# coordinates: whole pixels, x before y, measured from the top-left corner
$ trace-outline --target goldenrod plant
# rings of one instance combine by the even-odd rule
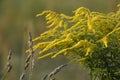
[[[41,34],[32,41],[36,43],[33,47],[33,50],[36,51],[36,50],[39,51],[39,57],[37,58],[41,59],[47,57],[55,58],[61,55],[63,55],[67,57],[71,60],[76,61],[82,64],[87,68],[90,70],[90,76],[91,80],[119,80],[120,78],[120,5],[118,5],[118,11],[114,12],[111,12],[107,14],[102,13],[98,12],[93,12],[86,8],[82,7],[79,8],[74,11],[73,12],[73,16],[68,16],[64,14],[57,13],[53,11],[49,10],[44,11],[41,13],[36,15],[38,16],[36,17],[45,16],[46,22],[49,25],[47,26],[48,30],[47,31]],[[29,50],[26,51],[29,52]]]

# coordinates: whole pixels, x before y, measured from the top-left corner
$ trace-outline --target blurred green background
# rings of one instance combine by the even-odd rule
[[[9,49],[11,49],[13,50],[12,61],[13,67],[12,71],[8,74],[6,79],[4,80],[19,80],[19,78],[21,74],[23,71],[24,64],[26,53],[25,55],[25,51],[27,47],[28,33],[30,31],[32,33],[33,37],[37,37],[38,35],[46,30],[45,25],[46,25],[44,20],[42,20],[42,18],[35,17],[37,16],[35,15],[45,10],[51,10],[55,11],[59,13],[63,13],[68,15],[72,15],[72,11],[82,6],[88,8],[92,11],[97,11],[101,12],[106,13],[113,11],[116,11],[117,9],[116,5],[120,3],[120,0],[0,0],[0,78],[2,77],[6,70],[6,67],[7,57]],[[40,60],[35,59],[37,60],[35,62],[35,67],[33,71],[33,73],[32,80],[41,80],[41,79],[45,74],[50,72],[51,71],[56,67],[64,63],[68,62],[68,61],[65,57],[61,56],[59,58],[53,59],[48,58]],[[76,63],[72,63],[69,65],[62,71],[56,76],[57,80],[89,80],[88,72],[90,72],[85,68],[84,68]],[[24,79],[27,80],[28,78]]]

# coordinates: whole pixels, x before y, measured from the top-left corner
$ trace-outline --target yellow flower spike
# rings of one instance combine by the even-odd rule
[[[87,57],[92,50],[89,46],[86,51],[85,57],[86,55]]]
[[[102,38],[101,40],[105,46],[106,47],[108,47],[107,43],[108,45],[108,42],[107,37]]]
[[[56,53],[55,52],[51,52],[44,55],[37,58],[39,59],[43,59],[44,58],[52,55]]]
[[[58,39],[53,41],[49,44],[41,51],[40,50],[39,54],[45,53],[44,52],[56,47],[57,46],[62,45],[66,46],[64,44],[68,42],[70,42],[70,40],[65,40],[67,39],[61,40]]]
[[[55,19],[51,19],[49,20],[45,23],[49,24],[55,21],[53,20]]]
[[[59,27],[61,27],[63,26],[63,20],[60,20],[59,25],[58,23]]]
[[[75,22],[79,20],[79,18],[77,18],[81,15],[77,14],[74,16],[73,17],[73,18],[71,22]]]
[[[30,50],[29,49],[24,52],[26,53],[30,53]]]
[[[73,33],[69,33],[69,35],[68,33],[65,39],[68,40],[72,40],[73,35],[71,34]]]
[[[70,50],[72,48],[68,48],[64,49],[60,51],[51,57],[54,58],[58,56],[58,55],[62,54],[66,55],[66,52]]]
[[[64,30],[67,30],[68,23],[66,22],[64,22],[63,25],[64,26]]]
[[[45,36],[51,33],[51,30],[49,30],[45,32],[39,35],[39,36],[32,40],[33,42],[38,40],[42,40],[47,37]]]
[[[73,18],[64,14],[60,14],[61,17],[64,18],[68,19],[72,19]]]
[[[42,16],[42,15],[50,13],[50,10],[45,10],[47,11],[43,11],[43,12],[36,15],[36,17]]]
[[[43,52],[47,51],[52,48],[56,45],[56,42],[60,41],[57,39],[53,41],[49,44],[41,51],[40,50],[39,54],[45,53]]]
[[[38,48],[44,48],[48,45],[49,45],[50,42],[41,42],[43,43],[39,43],[34,46],[33,45],[33,50],[36,50]]]
[[[79,62],[86,60],[86,58],[81,58],[76,60],[78,61]]]
[[[87,40],[80,40],[80,41],[76,43],[76,44],[71,47],[72,48],[77,48],[81,46],[85,46],[87,44]]]
[[[92,26],[92,21],[89,17],[88,19],[88,23],[87,21],[88,25],[88,30],[93,32],[94,34],[95,32],[95,30],[93,24]]]
[[[51,17],[50,20],[52,18],[52,14],[50,13],[45,16],[47,18]]]
[[[119,27],[114,29],[105,36],[108,36],[119,30],[120,30],[120,27],[116,26]]]
[[[81,7],[76,10],[72,12],[75,12],[75,16],[77,14],[82,14],[89,13],[91,11],[89,9],[82,7]]]
[[[48,20],[48,21],[56,18],[57,16],[57,14],[50,14],[52,15],[47,17],[46,15],[46,20]]]
[[[56,22],[55,21],[53,22],[48,26],[47,27],[49,28],[54,26],[55,24],[56,26]]]

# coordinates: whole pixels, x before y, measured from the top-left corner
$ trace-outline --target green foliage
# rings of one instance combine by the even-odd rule
[[[97,12],[93,12],[88,9],[84,8],[85,7],[81,7],[74,11],[73,12],[73,16],[68,16],[64,14],[60,14],[53,11],[48,10],[41,13],[36,16],[41,16],[45,15],[45,19],[46,19],[48,25],[47,27],[49,30],[41,34],[32,41],[38,43],[34,45],[33,49],[35,50],[39,50],[39,55],[40,53],[39,59],[44,58],[49,56],[52,58],[54,58],[60,55],[62,55],[66,56],[70,58],[70,60],[74,60],[79,62],[83,64],[90,69],[90,72],[91,80],[94,80],[98,78],[100,80],[118,80],[120,76],[120,7],[117,12],[113,12],[106,14]]]

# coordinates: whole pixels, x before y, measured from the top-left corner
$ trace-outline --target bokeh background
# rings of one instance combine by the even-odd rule
[[[4,75],[6,71],[6,67],[7,57],[9,49],[12,49],[13,53],[11,62],[13,66],[13,67],[12,71],[8,74],[5,80],[19,80],[20,75],[22,74],[25,60],[26,55],[25,51],[27,48],[28,32],[30,31],[32,34],[33,38],[38,36],[38,35],[46,30],[45,25],[46,27],[45,21],[40,18],[36,17],[36,13],[37,14],[45,10],[52,10],[59,13],[63,13],[68,15],[72,15],[72,11],[82,6],[88,8],[92,11],[96,11],[104,13],[108,13],[112,11],[116,11],[117,9],[116,5],[120,3],[120,0],[0,0],[0,80],[3,75]],[[51,71],[56,67],[60,65],[69,62],[67,61],[69,60],[62,56],[59,57],[55,59],[46,58],[41,60],[37,60],[37,57],[35,61],[35,66],[31,80],[41,80],[41,79],[45,74],[50,72]],[[66,67],[59,73],[56,76],[57,80],[90,80],[89,77],[88,73],[89,71],[85,68],[77,63],[71,63]],[[27,75],[25,80],[28,80],[29,75]]]

